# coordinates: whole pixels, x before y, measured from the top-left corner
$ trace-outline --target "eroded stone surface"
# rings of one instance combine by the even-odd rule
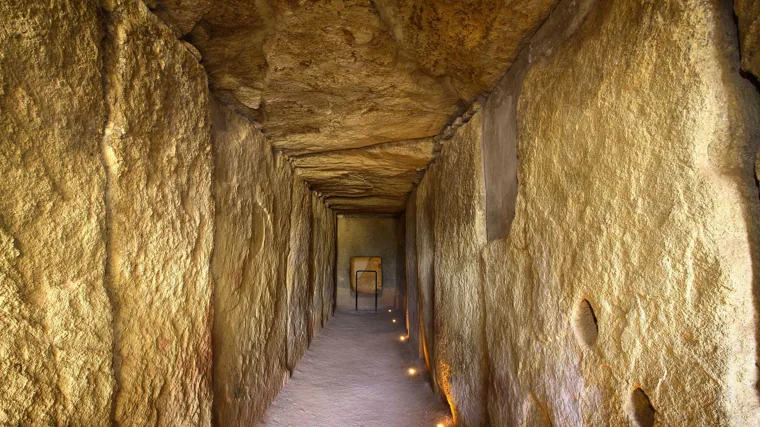
[[[444,2],[433,0],[374,0],[380,15],[394,39],[420,63],[420,68],[430,75],[449,79],[461,99],[468,100],[491,90],[494,84],[510,65],[526,41],[551,12],[558,0],[473,0]]]
[[[216,163],[215,178],[216,220],[215,247],[212,265],[215,286],[214,299],[214,387],[215,418],[220,425],[254,425],[279,391],[287,376],[285,347],[288,330],[286,271],[288,264],[292,199],[290,189],[294,182],[290,169],[280,156],[273,156],[263,135],[244,118],[215,103],[213,130]],[[299,211],[308,219],[308,211],[299,203]],[[298,225],[305,219],[297,219]]]
[[[211,420],[211,329],[212,315],[209,265],[213,240],[212,164],[208,94],[206,75],[197,60],[163,23],[141,2],[122,0],[111,4],[108,29],[105,82],[109,114],[103,151],[109,177],[106,207],[108,211],[109,287],[118,306],[114,317],[117,393],[114,414],[116,422],[133,425],[209,425]]]
[[[351,198],[380,196],[389,199],[387,203],[395,207],[404,202],[415,184],[419,182],[422,172],[436,155],[438,145],[431,137],[420,140],[397,142],[377,145],[366,148],[351,149],[293,157],[293,163],[300,176],[309,182],[313,190],[335,197]]]
[[[470,121],[459,128],[455,136],[445,144],[435,170],[423,179],[435,180],[439,191],[435,194],[433,233],[435,241],[434,340],[437,385],[449,401],[457,425],[466,426],[486,425],[486,377],[485,332],[483,328],[483,292],[481,287],[479,253],[486,240],[485,193],[482,168],[482,113],[478,113]],[[470,172],[462,175],[462,170]]]
[[[740,51],[741,53],[741,66],[744,70],[753,74],[756,78],[760,78],[760,0],[735,0],[734,5],[735,13],[738,19]]]
[[[103,34],[96,1],[68,1],[48,2],[23,0],[0,2],[0,188],[0,371],[0,425],[109,425],[113,393],[111,308],[105,286],[105,172],[99,155],[105,114],[100,73],[103,59],[100,44]]]
[[[736,73],[738,58],[729,4],[707,1],[689,2],[597,2],[576,34],[565,43],[553,44],[552,55],[532,66],[527,75],[518,104],[518,191],[516,215],[508,238],[492,242],[483,252],[486,325],[490,371],[489,410],[491,425],[624,425],[647,422],[647,411],[633,392],[641,387],[654,409],[654,425],[758,425],[756,324],[753,297],[759,211],[752,164],[759,137],[758,93]],[[594,310],[598,336],[577,333],[578,310],[585,299]]]

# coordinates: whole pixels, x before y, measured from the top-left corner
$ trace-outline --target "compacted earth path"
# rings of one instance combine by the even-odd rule
[[[400,339],[405,333],[403,313],[386,311],[376,314],[358,314],[351,312],[338,312],[315,337],[309,349],[296,366],[294,374],[277,397],[263,418],[261,425],[273,427],[431,427],[452,425],[449,409],[432,391],[425,377],[424,363],[415,357],[409,345]]]

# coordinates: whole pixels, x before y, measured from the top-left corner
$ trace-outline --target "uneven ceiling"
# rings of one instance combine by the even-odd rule
[[[211,91],[225,104],[259,125],[275,149],[283,151],[312,189],[322,194],[330,207],[339,212],[403,212],[406,198],[438,151],[442,129],[479,95],[487,93],[514,60],[525,41],[537,30],[559,0],[146,0],[150,8],[181,36],[197,48],[208,73]]]

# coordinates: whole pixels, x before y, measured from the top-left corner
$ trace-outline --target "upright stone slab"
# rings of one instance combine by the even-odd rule
[[[457,425],[466,426],[481,426],[486,424],[486,367],[483,295],[481,285],[479,252],[486,243],[485,191],[482,168],[482,114],[478,113],[458,129],[454,137],[445,143],[436,169],[437,185],[434,226],[435,250],[435,289],[434,293],[435,315],[435,358],[437,383],[449,402]]]
[[[111,307],[104,284],[106,255],[104,197],[106,178],[100,155],[105,113],[100,75],[103,58],[100,44],[103,33],[98,1],[80,0],[43,1],[29,0],[7,0],[0,3],[0,175],[0,357],[0,425],[109,425],[113,392]]]
[[[210,425],[212,396],[211,381],[211,351],[212,293],[209,269],[213,232],[212,167],[209,110],[206,74],[192,53],[141,1],[119,0],[111,5],[107,37],[104,42],[107,49],[105,75],[108,115],[104,151],[108,174],[106,198],[108,221],[108,286],[114,299],[115,369],[118,388],[114,416],[116,422],[133,425]]]
[[[489,410],[491,425],[651,425],[759,425],[757,358],[758,195],[753,170],[760,120],[757,91],[738,75],[737,41],[729,3],[717,1],[617,1],[596,2],[579,28],[567,41],[549,40],[550,49],[530,48],[535,62],[527,72],[518,106],[518,194],[515,218],[508,238],[492,242],[483,253],[487,340],[490,365]]]
[[[213,104],[213,142],[215,154],[215,193],[216,215],[215,248],[212,263],[214,282],[214,402],[215,420],[218,425],[255,425],[287,379],[286,344],[288,330],[286,270],[288,265],[293,177],[288,165],[281,156],[274,156],[264,136],[247,120],[221,105]]]

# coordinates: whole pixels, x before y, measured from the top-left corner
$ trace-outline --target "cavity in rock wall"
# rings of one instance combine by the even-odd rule
[[[693,425],[758,425],[755,302],[753,259],[757,259],[757,192],[752,173],[752,160],[758,141],[757,93],[737,74],[736,42],[729,9],[720,2],[644,2],[614,1],[595,4],[576,33],[566,42],[552,42],[552,54],[542,58],[541,45],[530,46],[533,59],[522,86],[517,113],[519,170],[516,215],[508,238],[492,242],[483,252],[483,282],[486,298],[486,326],[490,374],[487,404],[492,425]]]
[[[103,153],[108,173],[108,188],[105,195],[108,218],[108,286],[114,299],[115,371],[118,388],[114,417],[117,422],[132,424],[185,424],[206,425],[210,423],[212,397],[211,382],[211,284],[209,267],[213,238],[212,168],[209,110],[206,74],[196,59],[163,23],[146,9],[143,3],[125,0],[113,3],[109,18],[106,45],[105,92],[109,109]]]
[[[68,1],[46,2],[25,0],[0,2],[0,121],[0,326],[0,425],[109,425],[114,385],[112,370],[112,314],[104,279],[106,257],[104,189],[107,181],[100,156],[105,111],[101,86],[102,53],[100,44],[103,34],[96,1]]]

